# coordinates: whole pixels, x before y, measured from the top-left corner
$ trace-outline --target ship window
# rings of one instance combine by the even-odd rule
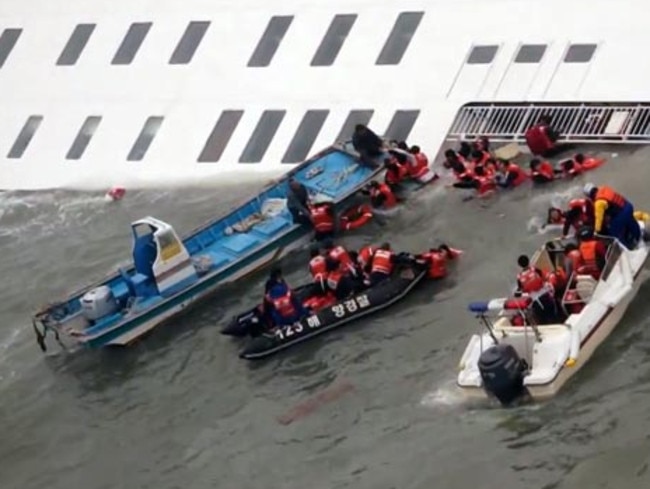
[[[309,110],[304,115],[297,130],[292,139],[282,159],[282,163],[298,163],[304,161],[307,157],[309,153],[329,114],[329,110]]]
[[[527,45],[522,45],[519,50],[515,58],[515,63],[539,63],[543,57],[547,47],[546,45],[534,44]]]
[[[399,15],[379,55],[376,61],[376,65],[394,65],[400,62],[408,47],[417,29],[425,12],[402,12]]]
[[[101,116],[88,116],[86,119],[71,146],[66,156],[66,159],[73,160],[77,160],[81,158],[87,147],[93,135],[101,120]]]
[[[281,123],[286,113],[284,110],[268,110],[263,112],[246,146],[239,159],[239,163],[257,163],[261,161]]]
[[[273,16],[270,20],[265,31],[260,40],[248,63],[247,67],[265,67],[269,65],[282,40],[289,28],[293,20],[293,16]]]
[[[96,24],[78,24],[75,28],[73,32],[58,59],[55,65],[64,66],[74,65],[78,60],[80,56],[95,28]]]
[[[484,46],[474,46],[471,51],[468,59],[466,64],[488,64],[492,62],[498,50],[498,45],[486,45]]]
[[[144,23],[132,23],[127,32],[121,44],[115,54],[111,64],[116,65],[127,65],[131,63],[142,44],[152,25],[151,21]]]
[[[352,137],[355,126],[359,124],[367,125],[370,121],[374,113],[374,110],[352,110],[348,115],[335,141],[340,143],[350,141]]]
[[[391,140],[406,141],[419,115],[420,110],[398,110],[394,115],[385,131],[384,138]]]
[[[143,159],[149,147],[161,125],[164,117],[158,116],[151,116],[146,121],[140,133],[127,157],[127,161],[139,161]]]
[[[583,63],[591,61],[596,49],[597,45],[595,44],[571,44],[564,58],[564,62],[569,63]]]
[[[175,49],[168,63],[174,65],[179,64],[188,64],[192,59],[210,24],[208,21],[191,21],[188,25],[183,35]]]
[[[43,119],[43,116],[37,115],[33,115],[28,118],[17,138],[10,150],[6,158],[17,159],[22,157],[29,144],[40,125]]]
[[[331,66],[334,62],[340,51],[356,20],[357,14],[346,14],[344,15],[335,15],[311,62],[311,66]]]
[[[5,29],[0,37],[0,68],[2,67],[8,58],[22,32],[22,29],[13,28]]]
[[[198,162],[217,162],[221,157],[244,112],[240,110],[224,110],[221,114],[206,142],[204,147],[199,156]]]

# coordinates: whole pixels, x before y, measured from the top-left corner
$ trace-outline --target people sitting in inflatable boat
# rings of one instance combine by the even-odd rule
[[[616,238],[625,246],[629,249],[634,249],[641,238],[641,231],[638,223],[634,216],[634,208],[631,202],[608,186],[597,187],[591,183],[586,183],[583,189],[584,194],[593,202],[594,212],[594,232],[601,234],[605,234]],[[606,230],[604,226],[606,216],[609,219]]]
[[[283,326],[292,324],[308,314],[308,310],[303,305],[295,296],[293,292],[287,284],[283,282],[279,282],[271,287],[269,291],[266,295],[267,299],[271,306],[270,308],[271,316],[274,325],[279,326]]]

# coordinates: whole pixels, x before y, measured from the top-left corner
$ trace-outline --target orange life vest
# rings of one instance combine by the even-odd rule
[[[385,177],[385,182],[388,184],[398,184],[406,177],[408,173],[408,169],[403,165],[393,160],[394,166],[386,170]]]
[[[477,191],[479,195],[482,195],[493,190],[495,190],[496,186],[494,179],[488,176],[480,176],[476,175],[475,179],[479,184]]]
[[[285,295],[271,300],[274,308],[280,316],[287,318],[292,316],[296,314],[297,312],[293,304],[291,291],[287,291]]]
[[[568,206],[570,210],[576,209],[580,212],[578,219],[572,223],[576,230],[582,226],[592,222],[593,218],[593,207],[588,199],[582,198],[576,198],[569,201]]]
[[[540,175],[550,180],[554,180],[554,170],[552,166],[548,161],[544,160],[544,161],[540,162],[536,169],[531,173],[535,176]]]
[[[326,261],[325,257],[318,255],[311,259],[309,263],[309,269],[314,281],[319,281],[324,279],[327,273],[326,265]]]
[[[379,249],[375,251],[372,261],[371,270],[372,274],[376,272],[390,275],[391,271],[392,273],[393,265],[392,261],[393,253],[388,250]]]
[[[542,155],[554,147],[554,143],[550,139],[547,134],[547,126],[538,123],[537,125],[533,126],[526,131],[525,136],[526,142],[533,155]]]
[[[598,241],[594,240],[587,241],[584,241],[580,243],[579,249],[582,261],[582,265],[578,268],[577,272],[581,274],[589,274],[597,278],[598,278],[600,272],[597,259],[598,257],[597,249]]]
[[[411,171],[410,175],[414,178],[418,178],[422,176],[429,170],[428,166],[429,164],[427,156],[424,153],[420,152],[414,155],[415,163],[411,167]]]
[[[557,268],[556,270],[549,272],[546,276],[546,282],[555,290],[562,289],[566,284],[567,279],[566,274],[563,268]]]
[[[358,262],[362,269],[365,269],[367,265],[371,262],[375,252],[377,248],[371,245],[369,245],[360,249],[358,255]]]
[[[334,231],[335,224],[333,216],[330,213],[330,207],[327,205],[317,205],[310,208],[311,219],[315,229],[318,232],[325,233]]]
[[[339,261],[342,272],[354,272],[355,270],[354,265],[351,258],[345,248],[339,245],[335,247],[329,251],[329,257],[335,260]]]
[[[333,291],[337,291],[336,290],[341,279],[343,274],[340,270],[335,270],[328,273],[327,278],[327,284],[329,288]]]
[[[626,203],[626,199],[619,194],[614,191],[611,187],[603,186],[598,188],[594,201],[601,200],[605,200],[611,206],[613,206],[619,209],[623,207]]]
[[[517,186],[521,184],[526,180],[527,176],[525,172],[515,163],[509,163],[507,166],[507,171],[517,174],[512,184],[513,186]]]
[[[384,200],[382,206],[387,209],[394,207],[397,203],[397,200],[394,194],[388,185],[383,183],[376,187],[372,187],[370,190],[370,195],[371,199],[374,199],[380,195],[384,195]]]
[[[446,277],[447,273],[446,265],[447,261],[443,253],[437,251],[424,253],[422,257],[429,262],[428,277],[434,279]]]
[[[538,271],[534,267],[530,266],[521,271],[518,275],[518,279],[522,291],[528,293],[533,293],[539,291],[544,285],[544,280]]]

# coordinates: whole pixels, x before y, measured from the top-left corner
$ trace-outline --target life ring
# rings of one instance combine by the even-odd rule
[[[605,161],[605,159],[590,157],[588,157],[584,159],[584,160],[581,164],[582,169],[586,171],[594,169],[600,167]]]
[[[357,229],[368,223],[373,216],[372,208],[367,204],[360,204],[362,205],[355,206],[343,212],[340,218],[340,228],[346,231]]]

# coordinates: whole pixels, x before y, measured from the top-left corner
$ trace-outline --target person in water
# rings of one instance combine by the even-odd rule
[[[315,232],[315,241],[321,241],[325,239],[332,238],[336,230],[336,217],[333,204],[330,202],[322,202],[320,203],[309,205],[310,219]]]
[[[516,163],[501,159],[497,159],[497,168],[502,177],[497,179],[497,184],[503,188],[513,188],[518,186],[527,180],[527,175]]]
[[[369,183],[367,188],[361,189],[363,194],[369,195],[372,207],[379,209],[390,209],[396,206],[399,201],[389,186],[385,183],[380,183],[374,180]]]
[[[583,189],[584,194],[593,202],[594,208],[594,232],[603,234],[605,218],[608,217],[607,234],[617,239],[625,246],[629,249],[634,249],[641,237],[641,231],[638,223],[634,217],[634,208],[631,202],[608,186],[597,187],[591,183],[586,183]]]
[[[446,277],[448,272],[447,269],[447,264],[449,260],[452,260],[458,256],[458,252],[454,251],[447,244],[443,244],[436,248],[432,248],[427,252],[420,254],[417,258],[426,262],[429,266],[428,273],[428,277],[432,279],[441,279]]]

